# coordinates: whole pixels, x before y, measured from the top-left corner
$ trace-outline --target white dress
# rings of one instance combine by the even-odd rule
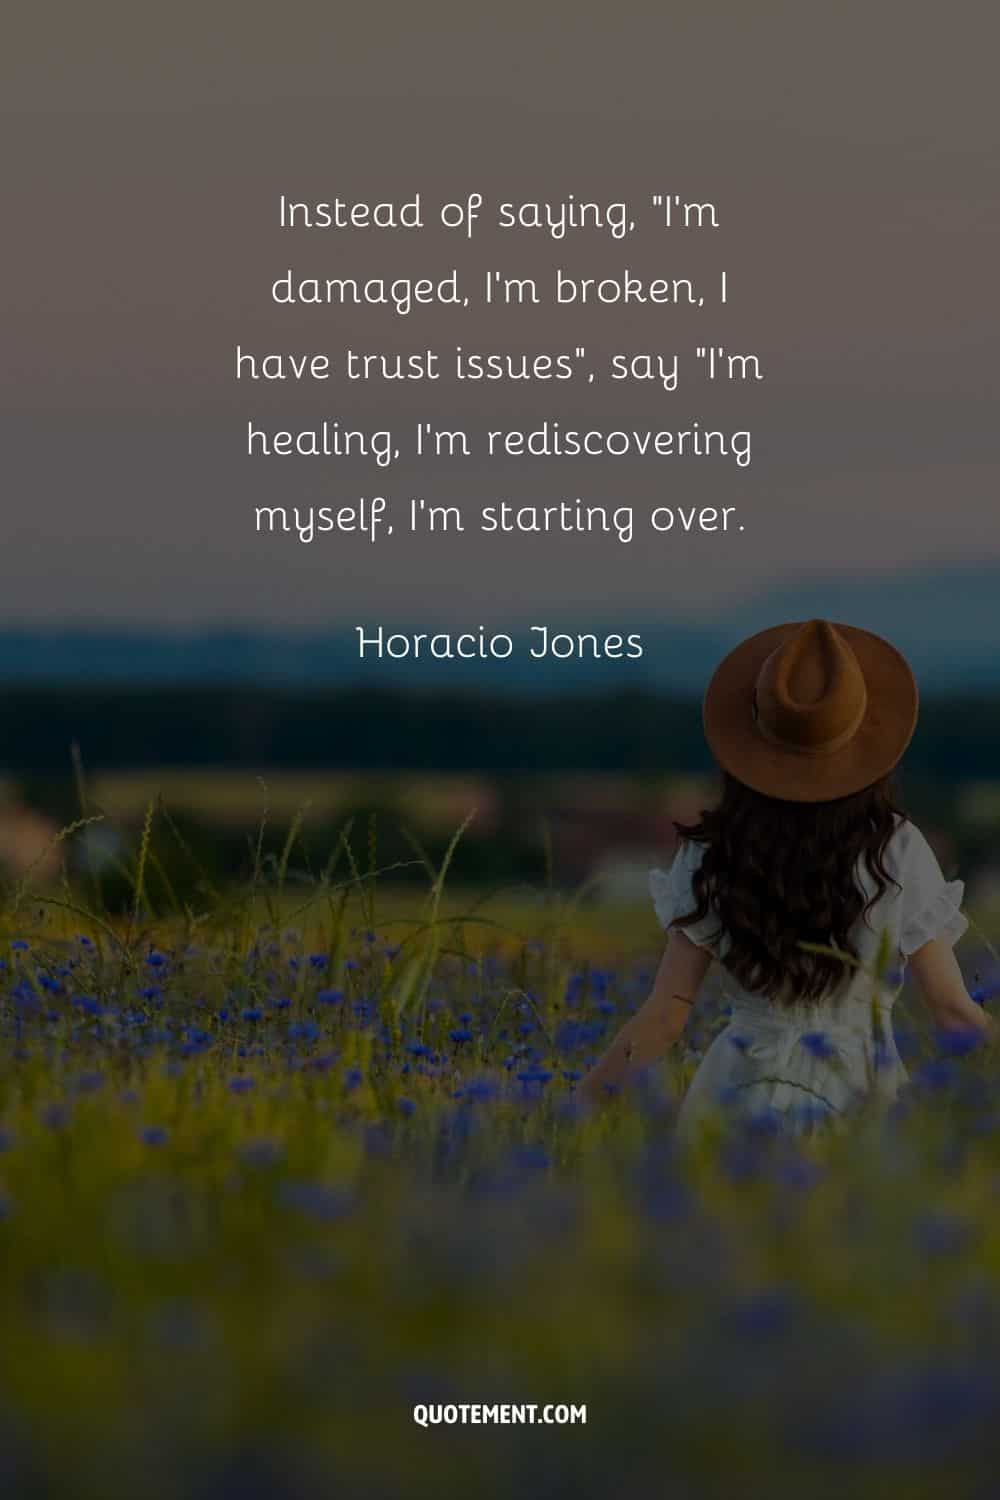
[[[953,944],[969,926],[960,909],[965,887],[961,881],[946,881],[934,854],[920,830],[908,820],[901,820],[887,847],[884,864],[900,885],[890,885],[851,935],[862,966],[849,969],[844,981],[821,1002],[783,1006],[742,988],[723,967],[727,943],[713,914],[680,930],[722,962],[725,990],[733,1008],[729,1022],[708,1048],[686,1094],[678,1121],[678,1136],[689,1139],[696,1124],[725,1110],[765,1116],[787,1127],[808,1130],[819,1120],[840,1116],[873,1091],[890,1101],[908,1077],[893,1038],[891,1015],[907,957],[932,938],[946,936]],[[649,888],[662,926],[696,908],[691,879],[703,856],[704,846],[692,841],[683,842],[669,871],[652,870]],[[869,895],[875,890],[867,871],[859,864],[859,882]]]

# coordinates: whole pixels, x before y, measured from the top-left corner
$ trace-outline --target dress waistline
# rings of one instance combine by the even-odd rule
[[[797,1036],[819,1033],[833,1037],[844,1036],[866,1039],[877,1039],[876,1025],[891,1035],[891,1010],[887,1007],[878,1007],[877,1018],[873,1018],[870,1010],[864,1017],[857,1015],[850,1018],[818,1014],[804,1015],[789,1011],[783,1011],[776,1007],[773,1014],[763,1012],[755,1008],[733,1005],[729,1024],[736,1029],[781,1034],[793,1034]]]

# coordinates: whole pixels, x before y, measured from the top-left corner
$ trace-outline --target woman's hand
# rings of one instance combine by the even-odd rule
[[[649,997],[634,1017],[624,1024],[608,1048],[580,1085],[579,1094],[584,1105],[597,1104],[622,1089],[629,1081],[664,1054],[682,1032],[698,991],[711,962],[709,953],[691,941],[681,929],[671,933]]]
[[[978,1031],[986,1038],[994,1038],[997,1033],[996,1024],[969,995],[952,946],[945,938],[936,938],[929,941],[909,957],[909,966],[918,983],[936,1025],[944,1031]]]

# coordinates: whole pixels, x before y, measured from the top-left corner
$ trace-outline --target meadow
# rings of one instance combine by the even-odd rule
[[[643,999],[662,943],[650,910],[599,907],[544,880],[537,889],[467,894],[448,881],[456,840],[437,864],[414,848],[423,892],[380,863],[376,825],[345,826],[322,866],[299,867],[296,823],[276,842],[262,821],[241,884],[172,900],[161,841],[173,837],[166,813],[151,804],[136,841],[120,854],[130,898],[110,909],[86,869],[43,885],[29,872],[6,890],[0,939],[0,1493],[116,1500],[216,1497],[603,1495],[936,1497],[995,1495],[1000,1403],[1000,1125],[996,1056],[930,1036],[905,991],[896,1024],[912,1085],[890,1117],[860,1116],[840,1130],[796,1143],[763,1119],[680,1155],[671,1136],[678,1099],[700,1053],[726,1019],[725,981],[715,976],[675,1054],[627,1097],[590,1116],[578,1110],[573,1088],[612,1032]],[[459,1404],[585,1405],[586,1421],[487,1425],[446,1420]],[[973,990],[988,1005],[1000,972],[990,944],[976,925],[959,950]],[[60,838],[66,852],[88,832],[84,825]]]

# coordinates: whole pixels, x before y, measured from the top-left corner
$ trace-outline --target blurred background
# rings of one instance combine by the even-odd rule
[[[754,628],[822,614],[888,634],[913,660],[925,703],[903,788],[948,865],[985,896],[1000,862],[1000,675],[997,654],[996,250],[1000,218],[1000,117],[980,7],[960,4],[944,29],[936,6],[846,4],[827,14],[780,0],[630,11],[511,3],[499,17],[444,0],[426,6],[176,5],[161,14],[109,0],[94,12],[21,10],[0,66],[6,201],[0,420],[5,492],[0,572],[0,859],[11,873],[58,863],[50,838],[85,805],[110,814],[72,844],[113,865],[114,823],[134,825],[157,794],[219,880],[239,871],[263,803],[277,829],[301,813],[319,845],[349,818],[377,814],[387,857],[420,843],[434,858],[473,808],[455,873],[470,884],[551,875],[624,898],[712,788],[697,703],[717,658]],[[248,388],[233,381],[234,352],[450,349],[555,352],[582,342],[597,365],[614,350],[689,351],[706,340],[758,353],[766,378],[757,386],[663,389],[515,386]],[[739,505],[746,532],[622,545],[589,536],[299,541],[254,533],[255,505],[348,503],[376,483],[396,500],[423,493],[443,504],[522,500]],[[750,428],[754,463],[745,471],[723,461],[409,461],[384,473],[360,460],[247,458],[246,421],[268,427],[462,425],[472,433],[538,424]],[[268,293],[278,274],[440,275],[457,263],[473,277],[498,264],[513,274],[730,274],[727,308],[570,308],[349,310],[275,306]],[[434,228],[417,237],[287,232],[277,226],[278,199],[379,201],[423,195],[428,208],[478,189],[496,201],[627,200],[648,223],[651,194],[675,191],[719,206],[712,236],[505,235],[484,224],[472,243]],[[646,655],[636,663],[358,664],[353,627],[521,629],[539,619],[566,630],[642,632]]]
[[[425,882],[424,859],[438,864],[457,827],[472,817],[453,858],[452,881],[482,889],[552,880],[562,888],[587,887],[588,899],[612,904],[645,901],[648,868],[671,855],[677,820],[691,820],[714,793],[714,771],[701,733],[699,683],[739,632],[802,612],[767,597],[713,635],[659,627],[659,670],[637,686],[612,688],[583,674],[571,687],[507,677],[444,688],[431,682],[374,681],[339,663],[327,638],[205,634],[171,641],[144,633],[20,637],[3,645],[5,711],[0,722],[0,859],[9,878],[57,879],[65,857],[77,875],[101,872],[104,902],[129,901],[130,881],[114,874],[125,849],[135,845],[150,805],[166,810],[174,835],[157,847],[177,899],[196,903],[206,873],[218,885],[246,877],[253,860],[253,831],[266,814],[269,839],[280,844],[294,823],[302,832],[295,865],[314,854],[313,875],[349,824],[364,864],[370,831],[377,824],[378,862],[396,883]],[[965,877],[970,901],[985,908],[1000,898],[1000,693],[974,649],[935,664],[940,642],[926,639],[918,620],[907,637],[897,615],[893,636],[914,659],[923,687],[921,722],[899,779],[904,802],[929,833],[947,871]],[[64,845],[56,842],[60,828],[98,812],[105,816]],[[969,572],[967,596],[980,584],[985,605],[989,576]],[[879,612],[859,607],[842,613],[868,621]]]

